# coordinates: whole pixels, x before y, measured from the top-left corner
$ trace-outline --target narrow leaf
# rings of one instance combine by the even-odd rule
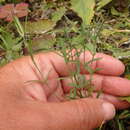
[[[130,96],[127,96],[123,97],[119,97],[120,100],[126,101],[130,103]]]

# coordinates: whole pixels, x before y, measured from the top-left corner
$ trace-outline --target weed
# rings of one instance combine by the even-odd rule
[[[94,88],[92,82],[94,73],[100,70],[100,68],[94,70],[90,67],[92,63],[101,59],[99,58],[94,58],[97,51],[109,54],[117,58],[122,60],[125,64],[127,69],[124,77],[130,78],[130,67],[129,60],[130,56],[129,49],[129,35],[130,31],[129,6],[122,4],[121,6],[122,1],[120,0],[118,4],[116,0],[90,0],[55,0],[53,3],[47,0],[41,1],[40,0],[34,1],[33,0],[28,2],[32,7],[30,7],[31,12],[24,22],[13,16],[14,21],[10,23],[0,20],[0,57],[1,65],[5,64],[25,54],[30,55],[32,60],[42,78],[42,74],[37,65],[34,59],[33,54],[40,51],[51,51],[58,52],[58,55],[62,56],[67,64],[71,64],[75,67],[75,71],[70,70],[70,76],[71,82],[69,85],[73,87],[70,92],[69,99],[83,98],[87,97],[92,96]],[[130,128],[125,128],[130,125],[128,121],[130,116],[130,110],[123,110],[118,112],[117,113],[115,119],[101,126],[99,129],[106,130],[124,130]],[[17,0],[0,0],[0,4],[7,4],[11,3],[16,4],[23,1],[20,0],[16,1]],[[83,66],[90,76],[87,81],[85,76],[81,75],[80,68]],[[92,58],[90,61],[85,62],[85,51],[90,51]],[[84,60],[82,64],[80,62],[80,57],[81,53],[84,57]],[[38,82],[45,83],[46,79],[41,79],[41,81],[30,81],[33,82]],[[128,101],[130,97],[123,97],[122,99]],[[82,8],[83,2],[87,3]],[[61,77],[60,80],[64,79],[66,77]],[[97,95],[97,98],[100,94],[100,91]],[[129,4],[129,0],[124,0],[127,1]],[[13,11],[15,8],[13,6]],[[26,49],[26,53],[24,52]]]

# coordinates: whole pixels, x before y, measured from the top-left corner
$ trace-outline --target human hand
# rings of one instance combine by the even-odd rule
[[[97,54],[96,57],[102,57],[102,59],[92,64],[93,69],[97,67],[103,69],[97,74],[95,74],[93,82],[96,88],[95,91],[102,88],[104,93],[101,97],[104,100],[89,98],[84,99],[69,101],[65,101],[64,96],[70,89],[67,79],[61,82],[57,78],[65,76],[69,76],[68,68],[75,69],[70,65],[66,65],[62,57],[54,53],[41,53],[34,57],[39,69],[42,73],[42,78],[46,80],[44,80],[44,85],[41,81],[41,78],[38,71],[32,61],[30,57],[24,57],[13,62],[1,68],[0,71],[0,119],[1,119],[0,126],[0,130],[26,130],[64,130],[89,130],[98,127],[102,122],[113,118],[115,111],[114,107],[110,104],[105,101],[106,100],[114,104],[118,108],[124,108],[129,106],[129,104],[118,100],[116,96],[126,96],[130,94],[130,90],[129,85],[130,85],[130,81],[117,76],[124,72],[124,65],[119,61],[109,56],[102,54]],[[89,52],[86,52],[86,61],[90,60],[91,56]],[[81,69],[81,73],[86,75],[86,79],[88,76],[82,67]],[[81,63],[82,61],[82,55],[81,57]]]

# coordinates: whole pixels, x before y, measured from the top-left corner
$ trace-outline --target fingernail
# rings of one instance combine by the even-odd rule
[[[104,114],[105,119],[103,120],[108,120],[112,119],[115,115],[116,112],[115,109],[114,105],[113,105],[109,103],[103,103],[102,105],[104,112],[105,116]]]

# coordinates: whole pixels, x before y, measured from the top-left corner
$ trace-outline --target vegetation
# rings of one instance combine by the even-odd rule
[[[126,71],[123,76],[130,79],[130,0],[65,0],[0,0],[0,65],[2,66],[13,60],[14,60],[24,55],[30,55],[36,67],[37,67],[33,58],[33,54],[38,52],[45,51],[53,51],[57,50],[58,54],[64,58],[66,63],[72,63],[77,67],[75,72],[70,72],[70,77],[72,80],[71,86],[73,86],[69,96],[69,99],[83,98],[92,96],[93,90],[94,88],[91,82],[95,71],[99,71],[100,68],[93,70],[90,66],[93,62],[100,59],[95,57],[96,52],[102,52],[113,56],[123,61],[126,67]],[[112,120],[97,129],[106,130],[130,130],[129,124],[130,126],[129,118],[130,120],[130,110],[122,110],[117,112],[116,117]],[[81,53],[85,52],[85,50],[89,50],[93,57],[90,61],[83,63],[84,68],[89,72],[90,77],[87,81],[80,73],[80,68],[79,57]],[[121,99],[130,102],[130,97],[121,97]],[[101,92],[97,93],[97,99],[98,97]],[[71,53],[73,49],[74,53]]]

